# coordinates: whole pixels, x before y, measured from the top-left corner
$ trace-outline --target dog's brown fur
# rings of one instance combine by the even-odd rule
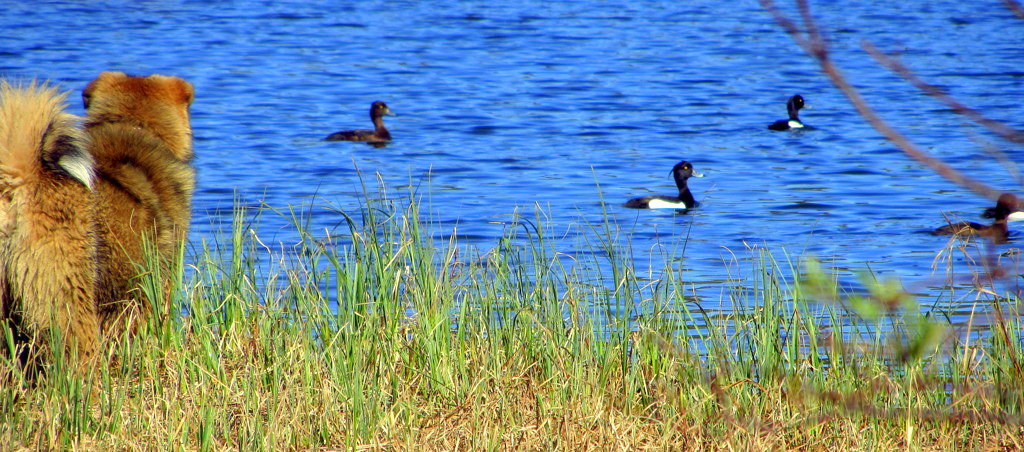
[[[87,358],[95,354],[98,344],[99,323],[94,294],[97,277],[94,214],[90,187],[93,183],[93,160],[85,150],[87,139],[79,130],[76,117],[64,112],[66,95],[49,86],[32,83],[19,85],[0,80],[0,319],[11,326],[20,343],[37,345],[44,342],[53,328],[60,328],[67,345],[77,345],[80,357]],[[32,359],[26,352],[41,348],[29,347],[19,351],[23,359]]]
[[[171,264],[186,236],[190,219],[191,199],[195,183],[194,170],[190,163],[193,156],[189,111],[194,95],[193,87],[181,78],[156,75],[137,77],[118,72],[103,72],[84,89],[83,98],[87,111],[84,127],[91,143],[89,148],[96,162],[96,184],[100,271],[97,290],[98,310],[103,328],[115,334],[125,328],[132,329],[140,318],[149,315],[151,301],[143,298],[138,288],[138,276],[145,261],[147,242],[157,253],[166,296],[172,274]]]

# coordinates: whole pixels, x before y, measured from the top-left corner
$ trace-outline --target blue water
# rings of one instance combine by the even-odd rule
[[[0,73],[8,77],[51,79],[72,92],[74,113],[83,113],[76,99],[85,84],[103,70],[179,75],[196,85],[192,110],[199,181],[194,210],[193,239],[212,238],[228,221],[236,196],[244,204],[277,207],[315,203],[312,230],[325,234],[337,232],[343,219],[323,206],[355,213],[365,201],[363,183],[375,191],[378,174],[391,196],[421,195],[437,236],[458,235],[460,246],[487,252],[518,213],[532,217],[539,207],[562,252],[571,259],[593,251],[586,243],[597,239],[586,222],[601,222],[603,208],[623,232],[615,239],[653,279],[667,261],[698,292],[717,300],[750,272],[750,247],[764,247],[796,258],[810,252],[846,273],[869,268],[879,275],[900,277],[917,292],[946,282],[944,263],[934,260],[949,240],[920,233],[944,223],[943,212],[971,220],[992,203],[951,184],[904,155],[877,134],[755,2],[683,1],[391,1],[350,3],[297,1],[133,1],[103,3],[5,2],[0,27]],[[1004,189],[1021,189],[1014,177],[986,153],[988,148],[1002,150],[1012,162],[1021,162],[1024,150],[992,137],[879,67],[859,46],[863,39],[896,53],[918,74],[993,118],[1024,129],[1024,24],[998,2],[923,1],[877,2],[815,2],[814,10],[831,39],[835,59],[878,111],[920,145],[973,176]],[[627,210],[617,206],[630,197],[675,192],[668,170],[685,158],[707,177],[690,181],[701,208],[685,213]],[[396,140],[384,148],[321,139],[336,130],[369,127],[368,106],[380,98],[399,116],[385,118]],[[766,124],[785,117],[785,100],[800,92],[811,106],[801,116],[814,129],[791,133],[769,132]],[[268,246],[286,248],[298,239],[286,217],[265,213],[258,232]],[[953,263],[964,269],[965,255],[954,253]]]

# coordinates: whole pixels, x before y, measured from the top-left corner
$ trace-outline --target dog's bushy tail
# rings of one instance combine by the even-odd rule
[[[94,292],[96,275],[96,238],[91,197],[95,166],[77,117],[66,112],[66,94],[45,83],[29,82],[13,83],[0,79],[0,314],[31,342],[38,343],[54,327],[58,327],[69,344],[76,342],[81,355],[91,355],[96,347],[98,332]]]
[[[58,176],[70,177],[91,188],[94,176],[94,164],[92,156],[84,150],[87,138],[78,126],[78,118],[66,112],[66,94],[44,83],[30,82],[11,83],[0,79],[0,162],[8,175],[23,178],[31,178],[37,175],[49,173]]]

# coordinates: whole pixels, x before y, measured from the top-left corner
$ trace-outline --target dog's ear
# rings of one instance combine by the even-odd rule
[[[91,101],[94,91],[95,91],[100,80],[97,78],[90,82],[83,90],[82,94],[83,106],[87,111],[90,106]]]
[[[177,77],[171,77],[172,89],[175,94],[175,98],[181,103],[187,106],[191,105],[194,99],[194,88],[189,82]]]
[[[105,85],[110,85],[115,83],[120,80],[123,80],[128,78],[126,73],[114,71],[105,71],[100,74],[83,89],[82,97],[85,109],[89,108],[91,101],[96,90]]]

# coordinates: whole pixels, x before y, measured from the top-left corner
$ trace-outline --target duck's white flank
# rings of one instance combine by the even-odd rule
[[[648,207],[652,209],[662,208],[675,209],[686,209],[689,207],[686,204],[680,201],[675,202],[671,202],[659,199],[653,199],[648,202]]]

